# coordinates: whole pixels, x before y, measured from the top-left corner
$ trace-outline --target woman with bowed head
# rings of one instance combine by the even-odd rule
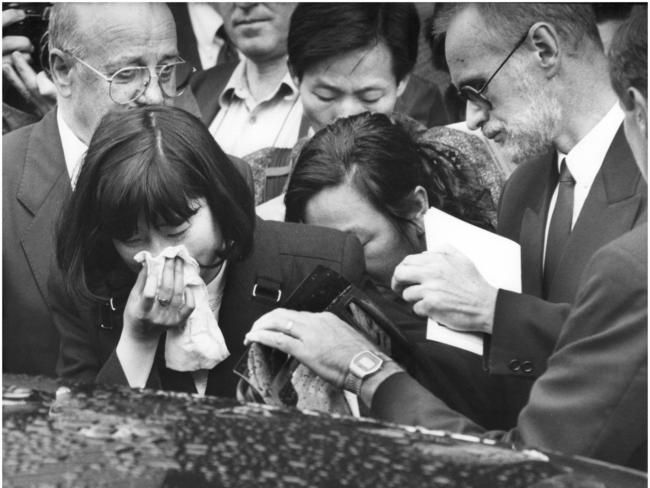
[[[288,295],[319,264],[325,264],[356,284],[363,273],[363,258],[356,238],[331,230],[255,219],[252,193],[239,173],[200,121],[185,111],[168,107],[143,107],[119,114],[106,114],[92,137],[76,186],[63,208],[57,230],[57,263],[64,281],[51,280],[49,287],[53,314],[62,339],[58,371],[63,378],[229,396],[235,395],[236,378],[231,370],[244,351],[243,336],[259,316],[283,304]]]
[[[468,175],[462,168],[483,157],[490,157],[482,145],[460,144],[453,150],[448,138],[474,141],[474,137],[451,130],[440,132],[432,139],[422,133],[423,140],[413,136],[399,123],[382,114],[372,114],[367,112],[338,120],[315,134],[302,148],[290,180],[285,198],[286,221],[329,227],[354,234],[362,244],[367,272],[379,291],[384,304],[391,304],[385,310],[392,320],[417,344],[423,359],[430,366],[418,379],[448,403],[472,418],[490,425],[506,425],[515,421],[510,412],[504,411],[501,395],[501,378],[491,376],[483,371],[481,358],[465,351],[425,339],[426,320],[414,314],[410,306],[389,288],[394,269],[405,257],[425,251],[424,215],[431,205],[471,224],[490,230],[494,207],[490,198],[485,201],[485,187]],[[476,385],[469,383],[466,378],[472,378]]]

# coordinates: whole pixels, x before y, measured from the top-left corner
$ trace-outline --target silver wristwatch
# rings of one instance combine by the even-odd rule
[[[350,362],[346,376],[345,376],[343,388],[347,391],[359,395],[364,378],[365,378],[379,371],[384,363],[389,358],[382,354],[381,355],[365,350],[355,355]]]

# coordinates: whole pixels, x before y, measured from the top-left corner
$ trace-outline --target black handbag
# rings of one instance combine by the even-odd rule
[[[334,271],[324,266],[318,266],[294,291],[283,306],[290,309],[313,312],[329,311],[362,333],[386,354],[392,356],[396,354],[402,357],[407,356],[411,347],[408,339],[376,305],[365,293]],[[298,360],[272,348],[255,343],[250,345],[235,366],[234,371],[240,378],[237,388],[237,398],[243,402],[263,403],[278,406],[298,406],[300,394],[292,384],[292,377],[299,365]],[[335,389],[321,380],[325,388]],[[337,390],[341,397],[343,391]]]

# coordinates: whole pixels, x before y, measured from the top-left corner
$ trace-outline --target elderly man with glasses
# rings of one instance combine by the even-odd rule
[[[184,95],[177,82],[184,61],[178,56],[175,24],[167,6],[163,3],[113,4],[59,3],[52,8],[49,23],[49,60],[51,76],[57,91],[57,106],[39,122],[3,136],[3,367],[5,372],[54,375],[58,351],[58,336],[51,318],[46,293],[54,247],[53,230],[62,202],[74,186],[74,181],[95,128],[106,112],[153,104],[174,104],[198,114],[194,98]],[[247,171],[250,182],[250,170],[242,164],[240,170]]]

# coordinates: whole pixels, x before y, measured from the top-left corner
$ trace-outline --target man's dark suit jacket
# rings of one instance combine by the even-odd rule
[[[500,431],[488,432],[449,408],[410,377],[402,373],[391,376],[381,384],[372,399],[371,414],[383,420],[476,435],[485,435],[508,442],[591,457],[640,469],[647,469],[647,238],[648,226],[641,225],[610,243],[593,255],[580,281],[575,303],[560,329],[559,338],[548,361],[548,368],[534,384],[529,401],[520,414],[516,428],[508,432]]]
[[[548,206],[555,184],[552,175],[553,158],[527,163],[517,168],[505,186],[500,205],[497,232],[521,244],[522,282],[522,294],[499,290],[495,311],[494,327],[486,354],[488,370],[494,374],[505,374],[533,378],[542,374],[546,366],[546,361],[554,347],[561,327],[575,298],[580,278],[587,263],[598,249],[639,225],[647,221],[647,186],[635,163],[621,126],[608,151],[573,229],[546,300],[542,300],[542,262],[544,235]]]
[[[54,109],[44,116],[39,122],[22,128],[3,136],[3,368],[4,372],[54,375],[59,349],[59,340],[46,299],[48,277],[51,271],[50,265],[54,255],[54,226],[63,203],[71,188],[62,148]],[[242,161],[232,157],[234,163],[246,180],[251,189],[253,186],[251,169]]]
[[[4,372],[54,375],[59,346],[59,339],[46,300],[50,261],[54,253],[54,225],[64,199],[70,192],[70,185],[56,120],[56,110],[47,113],[38,123],[14,131],[3,137],[3,368]]]
[[[440,90],[433,84],[415,75],[411,75],[410,79],[404,92],[398,99],[394,111],[408,116],[420,122],[426,127],[445,125],[450,122]],[[220,110],[219,97],[229,80],[238,63],[226,63],[206,70],[198,74],[193,78],[191,86],[201,111],[201,118],[208,127]],[[309,126],[305,116],[300,128],[299,137],[306,137]]]
[[[226,273],[226,283],[218,321],[230,353],[229,357],[210,371],[206,394],[234,397],[237,378],[231,370],[244,351],[243,338],[257,318],[282,304],[298,284],[319,264],[326,265],[354,283],[359,283],[365,268],[362,250],[356,237],[333,230],[305,225],[263,221],[258,219],[256,223],[254,250],[244,261],[229,261]],[[66,295],[60,286],[52,286],[53,315],[61,334],[61,358],[58,371],[63,378],[128,385],[115,351],[122,327],[123,298],[114,300],[117,310],[111,311],[110,304],[85,304]],[[196,392],[190,373],[178,373],[165,368],[162,355],[158,354],[148,381],[148,387],[190,392]],[[252,299],[252,291],[256,283],[268,286],[272,282],[282,291],[281,303]],[[164,352],[164,347],[159,346],[158,353]]]

